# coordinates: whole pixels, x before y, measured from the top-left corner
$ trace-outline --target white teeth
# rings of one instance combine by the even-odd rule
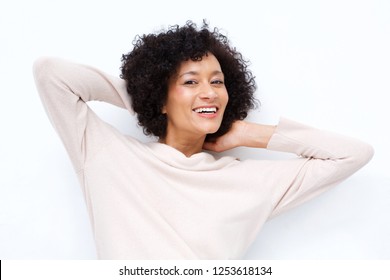
[[[217,108],[215,107],[209,107],[207,108],[197,108],[193,110],[197,113],[215,113],[217,112]]]

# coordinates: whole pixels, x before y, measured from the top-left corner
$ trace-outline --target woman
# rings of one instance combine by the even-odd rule
[[[351,175],[368,162],[374,153],[371,146],[354,139],[310,127],[284,118],[275,126],[250,123],[243,120],[254,105],[255,82],[242,57],[217,30],[210,31],[206,25],[199,29],[189,21],[184,27],[173,26],[164,32],[138,37],[131,52],[122,57],[122,79],[111,76],[97,69],[55,58],[41,58],[34,64],[34,73],[38,90],[49,117],[67,149],[83,189],[94,233],[99,259],[237,259],[243,255],[264,223],[271,217],[289,209],[321,193]],[[145,133],[156,136],[159,142],[144,143],[125,135],[103,121],[87,106],[86,101],[101,100],[134,111]],[[227,156],[218,157],[204,150],[219,152],[240,146],[263,148],[297,154],[297,158],[292,160],[240,160]]]

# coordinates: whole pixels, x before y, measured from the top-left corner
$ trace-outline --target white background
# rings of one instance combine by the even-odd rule
[[[263,105],[251,114],[249,120],[266,123],[276,123],[281,115],[312,125],[356,137],[368,142],[374,146],[376,154],[370,163],[336,188],[305,204],[268,222],[246,255],[245,259],[390,259],[390,180],[388,158],[390,154],[389,114],[390,78],[390,2],[384,0],[348,1],[344,0],[312,1],[212,1],[208,0],[186,1],[84,1],[78,0],[56,1],[7,1],[1,0],[0,5],[0,233],[0,259],[96,259],[92,234],[80,188],[64,149],[46,116],[33,83],[31,67],[34,60],[41,55],[53,55],[92,65],[112,74],[119,74],[121,54],[131,50],[134,35],[152,32],[176,23],[183,24],[188,18],[200,24],[204,17],[214,26],[220,27],[245,58],[249,59],[258,84],[257,96]],[[108,105],[91,104],[99,114],[124,132],[144,138],[134,119],[124,111]],[[279,154],[240,148],[230,153],[246,158],[280,158]]]

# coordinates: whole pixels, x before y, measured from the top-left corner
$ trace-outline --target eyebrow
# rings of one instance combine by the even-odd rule
[[[179,75],[178,78],[179,78],[185,75],[199,75],[199,72],[195,71],[187,71],[189,72],[185,72]],[[212,75],[221,74],[223,75],[223,72],[219,70],[216,70],[211,73]]]

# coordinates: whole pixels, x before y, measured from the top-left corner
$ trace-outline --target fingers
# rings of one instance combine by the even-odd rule
[[[214,142],[204,142],[203,147],[203,149],[213,151],[215,151],[216,143]]]

